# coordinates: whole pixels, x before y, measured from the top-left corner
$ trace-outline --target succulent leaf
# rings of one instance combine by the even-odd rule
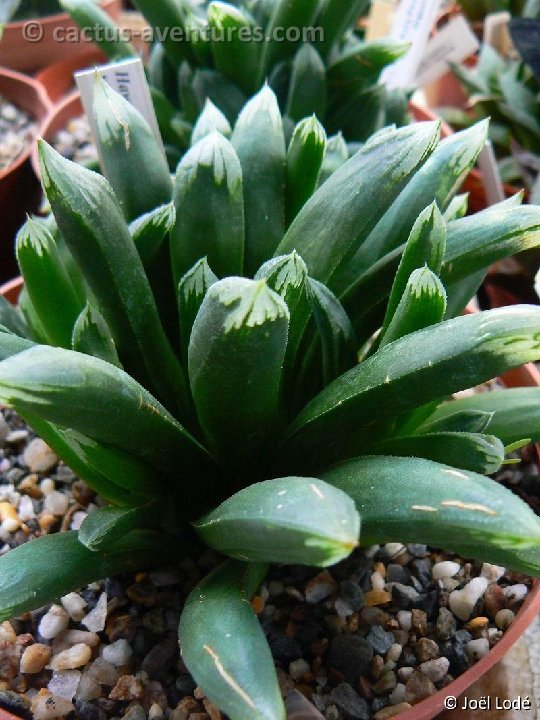
[[[210,287],[218,282],[218,278],[211,269],[205,257],[196,263],[192,269],[187,272],[181,280],[178,287],[178,306],[180,329],[180,338],[183,363],[187,365],[188,349],[193,325],[205,297]]]
[[[142,262],[145,267],[150,266],[157,256],[167,237],[174,227],[176,219],[176,213],[173,203],[169,203],[165,205],[160,206],[141,216],[130,223],[129,230]]]
[[[295,128],[287,153],[287,176],[286,195],[287,203],[286,212],[288,226],[292,222],[300,210],[316,190],[325,156],[327,142],[325,130],[314,115],[313,117],[302,120]]]
[[[216,131],[220,133],[226,138],[230,138],[232,131],[231,125],[223,113],[208,99],[206,102],[203,110],[194,126],[191,139],[191,145],[194,146],[202,139]]]
[[[93,552],[106,551],[113,547],[116,542],[120,540],[128,533],[141,528],[150,528],[156,524],[156,507],[151,505],[137,507],[125,508],[105,507],[91,513],[84,520],[78,532],[78,541],[84,545],[87,549]]]
[[[326,68],[317,50],[307,42],[296,53],[293,61],[292,70],[286,107],[286,115],[296,122],[313,114],[317,117],[323,119],[326,113],[327,101],[327,91]]]
[[[93,307],[90,303],[88,303],[77,319],[73,329],[72,340],[72,350],[96,357],[118,367],[121,367],[116,348],[109,329],[105,321],[97,309]]]
[[[73,20],[80,28],[84,28],[86,37],[90,37],[110,60],[118,60],[136,58],[137,54],[133,46],[127,41],[121,38],[117,27],[106,12],[94,0],[57,0],[65,12],[69,13]]]

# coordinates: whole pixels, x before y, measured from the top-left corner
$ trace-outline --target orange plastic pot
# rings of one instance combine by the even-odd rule
[[[422,701],[400,715],[395,716],[394,720],[431,720],[445,709],[445,701],[447,697],[452,696],[458,698],[462,695],[485,674],[500,661],[503,657],[520,638],[528,627],[540,612],[540,582],[536,581],[528,597],[513,623],[499,642],[488,654],[472,667],[449,685],[431,697]],[[505,374],[501,379],[507,387],[540,387],[540,374],[534,365],[529,364]],[[0,293],[12,303],[16,303],[24,281],[19,277],[0,287]],[[11,715],[0,710],[0,720],[19,720]]]
[[[12,69],[32,73],[71,55],[75,55],[87,52],[91,44],[81,40],[77,42],[59,42],[58,38],[69,38],[69,32],[74,30],[76,26],[67,13],[61,13],[41,18],[5,24],[2,41],[0,45],[0,65]],[[122,8],[122,0],[102,0],[101,4],[103,9],[115,20],[119,19]]]
[[[66,128],[71,119],[80,117],[83,113],[83,109],[80,94],[76,89],[61,101],[58,105],[54,106],[43,120],[40,130],[40,136],[49,143],[51,144],[58,132]],[[35,142],[31,153],[31,162],[35,175],[39,179],[41,178],[37,144]]]
[[[74,73],[80,70],[93,67],[107,62],[106,56],[95,46],[91,46],[79,54],[68,56],[57,62],[50,65],[36,75],[36,79],[44,87],[51,102],[56,104],[60,102],[75,89]]]

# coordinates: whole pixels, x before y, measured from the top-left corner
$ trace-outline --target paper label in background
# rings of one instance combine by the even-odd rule
[[[447,23],[434,37],[429,40],[424,56],[419,67],[415,81],[415,85],[423,87],[437,80],[450,70],[449,63],[460,63],[478,51],[480,44],[466,19],[462,16],[458,15]]]
[[[485,191],[488,206],[496,204],[506,199],[504,188],[493,148],[492,142],[489,139],[481,152],[478,159],[478,165],[482,173],[482,180]]]
[[[99,66],[75,73],[75,79],[81,95],[82,104],[89,121],[95,138],[96,132],[93,109],[94,84],[96,72],[116,91],[135,107],[144,117],[154,132],[160,146],[164,152],[163,144],[148,84],[141,59],[135,58],[124,61]]]
[[[513,45],[509,30],[509,25],[511,18],[511,14],[505,11],[486,15],[484,22],[483,41],[492,47],[505,57],[509,56],[512,49]]]
[[[426,49],[431,32],[436,23],[442,0],[401,0],[396,13],[390,37],[401,42],[411,43],[411,47],[406,55],[388,68],[382,73],[381,80],[390,89],[412,87]]]
[[[397,0],[372,0],[370,11],[367,21],[367,27],[365,37],[365,41],[370,42],[376,40],[382,37],[387,37],[391,32],[395,11],[397,4]]]

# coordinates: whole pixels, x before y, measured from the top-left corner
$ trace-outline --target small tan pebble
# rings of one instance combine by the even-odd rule
[[[427,634],[427,615],[425,611],[416,609],[412,609],[412,629],[417,635],[422,637]]]
[[[397,662],[401,656],[403,649],[401,645],[395,642],[391,647],[388,652],[386,658],[394,662]]]
[[[433,682],[423,673],[417,670],[410,677],[407,681],[406,686],[405,701],[414,704],[432,695],[436,692],[436,688]]]
[[[376,694],[381,695],[387,694],[395,688],[397,684],[397,680],[394,672],[387,672],[382,674],[377,683],[373,686],[373,690]]]
[[[449,667],[449,661],[445,656],[422,663],[419,667],[419,670],[425,674],[432,682],[437,683],[447,674]]]
[[[399,668],[397,672],[399,679],[405,682],[408,680],[413,673],[414,672],[414,668],[409,666],[406,666]]]
[[[41,672],[49,662],[51,658],[51,648],[45,644],[36,643],[26,648],[21,658],[20,665],[20,672],[24,674],[36,674]]]
[[[432,568],[432,576],[434,580],[440,580],[444,578],[452,578],[460,571],[461,567],[458,563],[451,561],[444,561],[435,564]]]
[[[29,474],[20,482],[17,488],[18,492],[22,493],[34,499],[40,499],[43,495],[41,489],[38,485],[38,474]]]
[[[0,641],[0,680],[15,680],[19,674],[20,660],[23,650],[24,649],[15,643],[8,641]]]
[[[305,589],[305,598],[307,603],[311,604],[315,604],[335,594],[339,591],[339,587],[329,571],[325,570],[320,573],[306,584]]]
[[[113,665],[98,657],[89,667],[86,672],[101,685],[112,687],[118,682],[120,675],[119,670]]]
[[[373,680],[377,681],[380,677],[384,666],[384,661],[382,657],[376,654],[372,659],[370,663],[370,674]]]
[[[385,707],[380,710],[373,716],[375,720],[388,720],[401,714],[412,708],[412,705],[407,702],[403,702],[397,705]]]
[[[13,627],[9,621],[4,621],[0,626],[0,641],[12,642],[16,641],[17,636]]]
[[[109,698],[113,700],[140,700],[144,695],[144,689],[141,681],[132,675],[122,675],[119,679],[109,695]]]
[[[169,720],[188,720],[191,713],[200,710],[199,703],[192,697],[189,696],[182,699],[177,706],[171,713],[169,716]]]
[[[68,700],[54,695],[49,691],[45,689],[41,689],[38,693],[32,700],[31,709],[35,720],[51,720],[64,717],[75,709],[72,703]]]
[[[49,640],[53,639],[66,629],[69,623],[69,616],[65,609],[58,605],[52,605],[48,612],[41,618],[38,628],[38,631],[42,638]]]
[[[85,701],[90,701],[101,697],[101,687],[99,684],[89,673],[84,672],[76,692],[76,698]]]
[[[87,603],[80,595],[75,592],[73,592],[61,598],[61,602],[73,621],[78,622],[86,615],[86,611]]]
[[[485,638],[480,638],[472,640],[465,645],[465,651],[469,660],[475,662],[479,660],[483,657],[488,654],[490,648],[489,641]]]
[[[384,547],[387,554],[391,559],[394,559],[406,552],[406,549],[404,545],[400,543],[387,543]]]
[[[506,603],[506,598],[503,590],[498,584],[491,584],[487,589],[484,598],[484,612],[492,619],[494,619],[499,611],[505,607]]]
[[[52,470],[58,462],[58,458],[48,445],[44,441],[39,438],[35,438],[29,443],[24,452],[23,457],[24,462],[31,472],[38,473],[46,473]]]
[[[503,609],[498,612],[495,618],[495,623],[500,630],[505,630],[511,625],[515,618],[514,612],[508,609]]]
[[[309,663],[303,659],[299,659],[290,663],[289,668],[289,673],[290,677],[294,680],[299,680],[303,678],[306,674],[311,672],[311,667]]]
[[[72,630],[68,629],[59,634],[53,641],[53,653],[56,655],[68,648],[80,643],[83,643],[92,648],[98,647],[101,641],[98,635],[87,631],[77,630]]]
[[[486,577],[490,583],[494,583],[503,577],[507,570],[503,567],[487,563],[484,563],[481,570],[481,576]]]
[[[92,501],[95,496],[95,492],[90,489],[84,482],[80,480],[75,480],[71,485],[72,495],[76,502],[85,507]]]
[[[47,511],[42,511],[38,516],[38,523],[42,532],[46,533],[57,523],[58,519],[51,513]]]
[[[62,516],[66,514],[69,504],[69,500],[67,496],[61,492],[54,490],[46,495],[44,503],[44,510],[56,516]]]
[[[465,625],[466,629],[470,632],[476,633],[485,629],[489,624],[489,619],[485,617],[480,616],[472,619]]]
[[[92,650],[87,644],[79,643],[65,650],[53,657],[50,663],[50,667],[55,671],[71,670],[82,667],[90,661],[92,654]]]
[[[374,563],[373,568],[375,572],[379,572],[384,579],[386,576],[386,566],[381,562],[378,562]]]
[[[440,582],[444,590],[451,592],[458,588],[461,582],[455,578],[443,578]]]
[[[330,705],[326,707],[325,712],[325,716],[326,720],[339,720],[340,716],[340,713],[336,705]]]
[[[210,719],[211,720],[221,720],[222,716],[218,708],[207,699],[205,698],[203,702],[204,707]]]
[[[430,660],[438,658],[440,655],[440,649],[436,642],[428,638],[423,637],[414,645],[414,651],[421,663]]]
[[[365,602],[367,607],[371,607],[378,606],[390,603],[392,600],[392,595],[384,590],[373,590],[365,593]]]
[[[11,520],[18,521],[20,527],[20,521],[17,512],[15,508],[11,503],[7,502],[0,502],[0,522],[3,522],[7,520]]]
[[[148,716],[148,720],[160,720],[163,716],[163,711],[161,707],[158,703],[154,703],[149,709]]]
[[[40,483],[40,488],[44,496],[48,496],[51,492],[55,491],[56,485],[54,481],[50,478],[44,478]]]
[[[409,632],[412,628],[412,611],[407,611],[402,610],[398,612],[397,617],[400,626],[403,631]]]
[[[390,617],[384,610],[378,607],[363,607],[360,613],[360,617],[362,624],[370,626],[375,625],[379,625],[383,626],[389,621]]]
[[[375,571],[371,576],[371,583],[373,591],[383,591],[385,586],[385,580],[383,576],[379,571]]]
[[[304,594],[299,591],[298,589],[293,586],[286,586],[284,589],[284,593],[288,596],[299,602],[304,602],[305,598]]]

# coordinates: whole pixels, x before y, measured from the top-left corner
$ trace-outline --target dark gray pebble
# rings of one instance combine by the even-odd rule
[[[335,705],[342,714],[344,720],[370,720],[371,714],[368,703],[347,683],[342,683],[332,690],[329,697],[331,703]]]
[[[395,641],[393,633],[385,631],[380,625],[375,625],[370,630],[366,638],[366,639],[372,646],[376,654],[383,656],[386,654]]]
[[[373,648],[370,642],[363,638],[353,635],[340,635],[333,638],[330,645],[328,656],[328,667],[336,670],[342,674],[351,685],[356,686],[359,676],[367,670],[370,664],[374,654]]]

